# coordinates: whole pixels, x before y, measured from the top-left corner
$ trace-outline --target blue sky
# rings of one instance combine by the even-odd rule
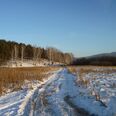
[[[52,46],[64,51],[65,52],[70,52],[74,53],[75,56],[79,57],[84,56],[88,56],[93,54],[102,53],[112,52],[116,51],[116,0],[0,0],[0,39],[13,40],[13,41],[22,42],[28,44],[37,45],[43,47],[45,47]]]

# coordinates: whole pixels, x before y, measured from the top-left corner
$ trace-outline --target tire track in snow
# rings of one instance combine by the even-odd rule
[[[33,116],[39,116],[37,115],[42,116],[86,116],[83,114],[85,113],[84,110],[83,111],[84,113],[81,112],[74,107],[67,102],[66,103],[65,98],[67,95],[74,96],[76,91],[75,92],[74,83],[75,85],[74,80],[74,76],[72,76],[72,75],[68,73],[67,69],[62,70],[60,73],[58,73],[55,78],[55,79],[51,81],[51,82],[44,85],[42,91],[38,97],[38,100],[36,97],[36,105],[37,105],[33,114]],[[47,100],[47,105],[44,104],[44,101]],[[44,93],[44,97],[43,95]],[[41,105],[38,105],[39,104]]]
[[[19,110],[18,111],[17,116],[24,116],[22,115],[27,116],[33,116],[34,115],[36,111],[35,111],[37,98],[38,100],[39,98],[42,93],[42,89],[46,88],[50,83],[56,79],[56,76],[61,70],[58,71],[53,74],[53,75],[48,78],[48,80],[45,80],[41,85],[37,86],[35,86],[35,88],[28,93],[25,98],[23,103],[19,106]]]
[[[68,73],[67,69],[64,69],[56,73],[45,83],[40,87],[39,87],[35,90],[33,95],[29,95],[31,96],[28,101],[28,102],[22,111],[25,116],[59,116],[85,116],[85,114],[87,114],[86,116],[88,116],[87,112],[86,112],[82,109],[81,108],[81,113],[79,108],[70,102],[70,99],[66,99],[68,95],[69,96],[72,97],[76,96],[76,91],[77,89],[75,85],[75,77],[72,75]]]

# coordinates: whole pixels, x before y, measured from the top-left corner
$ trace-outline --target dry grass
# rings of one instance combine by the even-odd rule
[[[77,74],[78,73],[82,74],[95,73],[103,73],[108,74],[116,72],[116,67],[106,67],[92,66],[78,66],[80,67],[76,66],[78,67],[74,66],[72,67],[68,67],[69,72],[71,72],[73,74]]]
[[[84,78],[86,74],[92,73],[96,74],[100,74],[98,73],[103,74],[111,74],[116,72],[116,67],[106,67],[92,66],[82,66],[78,67],[74,66],[75,67],[68,67],[69,72],[77,76],[78,78],[77,82],[78,81],[77,83],[86,87],[89,85],[90,81],[89,79],[87,80]],[[91,78],[94,80],[95,78],[96,77]]]
[[[72,66],[68,67],[67,68],[69,73],[72,73],[73,75],[77,75],[77,71],[78,73],[77,69],[79,69],[75,66],[70,67]]]
[[[114,73],[115,75],[116,71],[116,67],[95,67],[89,66],[91,67],[68,67],[69,72],[73,73],[71,74],[76,74],[77,76],[77,80],[74,82],[79,86],[86,87],[86,88],[90,86],[91,81],[95,81],[98,77],[99,75],[99,78],[104,78],[105,76],[103,75],[107,75],[111,74],[112,75]],[[91,95],[94,96],[95,96],[96,100],[97,101],[99,101],[104,107],[108,107],[107,106],[101,99],[101,97],[99,91],[98,92],[94,86],[92,86],[91,91]],[[114,87],[115,89],[116,85],[114,82],[112,85],[113,89]],[[88,73],[90,77],[91,75],[91,78],[85,78],[87,75]],[[109,79],[111,76],[108,77]],[[97,74],[98,76],[96,76]],[[99,84],[99,81],[98,82]]]
[[[28,68],[0,68],[0,94],[5,93],[7,89],[12,89],[13,91],[19,89],[21,89],[21,87],[25,80],[37,80],[42,81],[44,78],[49,76],[51,74],[47,72],[51,72],[59,69],[59,67],[39,67],[33,68],[35,67],[30,67]]]

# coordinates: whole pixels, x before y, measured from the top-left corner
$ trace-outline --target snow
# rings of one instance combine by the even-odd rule
[[[81,92],[81,96],[77,95],[77,98],[75,98],[75,103],[81,107],[82,107],[87,110],[92,114],[95,114],[99,116],[112,116],[116,115],[116,85],[115,87],[116,83],[116,72],[111,73],[99,72],[101,70],[106,70],[104,69],[96,69],[99,71],[96,73],[91,72],[84,75],[83,74],[83,78],[86,80],[89,80],[89,82],[88,86],[84,87],[80,85],[78,85],[78,90],[80,94]],[[100,100],[96,101],[95,97],[96,93],[98,96],[99,94]],[[77,100],[78,98],[78,102]],[[79,76],[78,77],[79,79]]]
[[[50,82],[48,81],[53,79],[51,78],[55,78],[56,73],[57,75],[57,70],[56,72],[54,71],[53,75],[46,79],[46,81],[44,78],[44,82],[41,82],[41,83],[38,81],[29,82],[29,81],[25,83],[25,84],[22,88],[22,90],[16,92],[12,92],[0,97],[0,116],[4,116],[8,115],[12,116],[19,115],[19,116],[23,114],[26,108],[24,108],[29,106],[27,106],[30,101],[29,101],[36,91],[38,91],[39,87],[41,87],[41,85],[47,83],[45,82]]]
[[[23,62],[20,60],[15,61],[11,61],[11,60],[6,63],[6,65],[4,65],[0,66],[1,67],[39,67],[50,66],[50,61],[46,60],[47,59],[42,59],[39,61],[28,60],[24,59]],[[53,66],[57,66],[62,65],[62,63],[56,62],[55,62],[51,65]]]
[[[9,61],[6,63],[8,64],[3,67],[33,67],[42,66],[46,66],[50,63],[46,60],[43,60],[36,62],[32,60],[23,60],[23,62],[19,60],[15,61],[17,62],[13,61]]]
[[[84,79],[86,79],[90,80],[89,86],[85,87],[80,85],[77,81],[79,77],[80,76],[76,77],[76,76],[69,73],[67,69],[63,69],[53,73],[53,75],[51,76],[43,82],[37,82],[35,81],[31,82],[32,89],[31,87],[31,89],[25,85],[22,90],[15,92],[10,93],[5,95],[5,96],[0,97],[0,116],[4,116],[8,115],[13,116],[15,115],[20,116],[22,115],[27,116],[91,116],[89,115],[98,116],[115,116],[116,114],[116,85],[115,87],[116,79],[116,74],[115,72],[111,74],[101,73],[103,74],[99,73],[95,74],[91,72],[92,73],[85,74]],[[94,94],[99,93],[101,101],[96,101]],[[94,79],[92,78],[95,77]]]
[[[13,115],[11,116],[16,115],[16,111],[18,110],[18,107],[24,99],[27,93],[28,92],[24,90],[20,90],[22,91],[14,92],[10,93],[4,96],[0,97],[0,116]]]

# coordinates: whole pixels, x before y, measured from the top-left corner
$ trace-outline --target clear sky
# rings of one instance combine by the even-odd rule
[[[64,51],[65,52],[70,52],[74,53],[75,56],[79,57],[84,56],[88,56],[94,54],[112,52],[116,51],[116,0],[0,0],[0,39],[13,40],[13,41],[22,42],[27,44],[31,44],[36,45],[43,47],[52,46]]]

